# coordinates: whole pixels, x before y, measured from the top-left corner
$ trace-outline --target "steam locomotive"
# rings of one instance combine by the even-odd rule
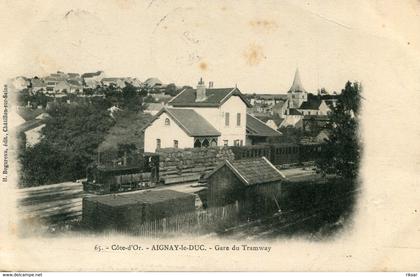
[[[128,166],[108,166],[92,164],[86,170],[86,180],[83,184],[83,188],[85,192],[100,194],[105,194],[135,190],[146,189],[152,187],[154,187],[159,180],[159,157],[155,155],[144,156],[144,160],[140,164]]]

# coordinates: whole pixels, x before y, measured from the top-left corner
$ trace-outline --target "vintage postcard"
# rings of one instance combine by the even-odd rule
[[[420,102],[420,5],[419,1],[213,1],[116,0],[112,1],[44,1],[2,1],[0,15],[1,48],[2,116],[0,255],[0,271],[403,271],[408,273],[420,270],[420,126],[418,122]]]

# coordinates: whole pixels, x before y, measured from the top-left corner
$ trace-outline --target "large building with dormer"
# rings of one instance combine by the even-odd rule
[[[247,107],[251,106],[237,87],[229,88],[213,88],[213,86],[206,87],[201,79],[196,88],[186,88],[168,102],[168,104],[156,114],[152,120],[144,129],[144,152],[155,152],[156,149],[163,148],[192,148],[214,146],[241,146],[247,144],[259,143],[271,136],[279,136],[282,134],[271,129],[262,122],[257,120],[251,120],[251,125],[247,124]]]

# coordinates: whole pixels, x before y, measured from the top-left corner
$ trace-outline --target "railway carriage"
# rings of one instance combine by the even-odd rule
[[[300,164],[316,160],[322,148],[322,144],[307,144],[285,143],[280,143],[278,144],[265,144],[239,147],[232,147],[232,151],[233,151],[235,155],[235,159],[242,159],[260,157],[264,156],[270,160],[270,162],[276,165],[281,165]]]

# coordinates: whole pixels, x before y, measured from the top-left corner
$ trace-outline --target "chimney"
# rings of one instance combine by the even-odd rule
[[[206,100],[206,88],[204,83],[201,77],[200,80],[198,83],[196,91],[196,102],[200,102]]]
[[[210,81],[209,84],[208,88],[209,86],[209,89],[213,88],[214,84],[213,81]]]

